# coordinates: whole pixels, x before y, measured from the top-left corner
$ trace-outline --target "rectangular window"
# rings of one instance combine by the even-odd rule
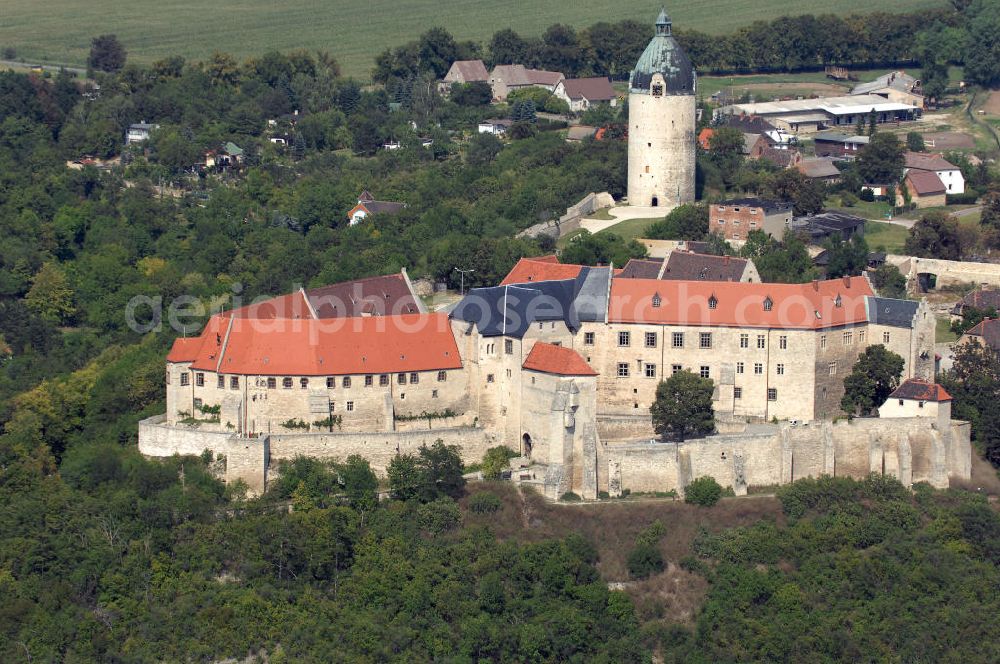
[[[292,387],[292,379],[289,377],[284,377],[282,381],[282,385],[283,389],[291,389]]]
[[[629,377],[630,373],[630,367],[628,363],[617,363],[617,373],[618,377]]]
[[[682,371],[682,365],[678,364],[674,364],[671,369],[672,375],[679,373]]]
[[[784,375],[785,371],[785,365],[781,363],[780,363],[776,365],[776,374],[779,375]]]
[[[843,332],[843,341],[844,345],[850,345],[853,341],[853,332]]]
[[[733,395],[735,400],[738,400],[742,398],[742,387],[734,387],[733,390]]]
[[[620,331],[618,334],[618,346],[630,346],[630,332],[626,331]]]
[[[224,389],[225,385],[225,381],[224,376],[218,374],[217,379],[217,388],[220,389]]]
[[[504,341],[505,354],[509,355],[513,354],[513,341],[509,339]]]
[[[364,386],[366,387],[370,387],[374,385],[374,376],[372,375],[366,375],[364,378]]]
[[[648,378],[656,378],[656,365],[648,363],[645,366],[645,376]]]
[[[743,362],[737,362],[736,365],[736,373],[739,374],[743,374],[745,369],[744,364]]]
[[[239,379],[237,376],[233,376],[231,377],[230,378],[230,389],[238,389],[239,387]]]
[[[406,383],[406,374],[404,373],[399,373],[397,376],[397,383],[401,385],[405,385]]]
[[[492,373],[487,375],[487,383],[494,383],[495,379],[494,374],[493,375]]]
[[[684,345],[684,334],[681,332],[672,332],[672,348],[682,348]]]
[[[171,374],[170,369],[166,370],[166,384],[169,385],[171,384]]]
[[[439,390],[436,389],[432,390],[432,398],[438,398],[438,391]]]
[[[196,382],[196,386],[200,386],[198,387],[204,386],[204,382],[205,374],[200,372],[195,374]]]
[[[300,388],[303,389],[307,389],[309,384],[309,379],[307,378],[304,377],[300,378]]]
[[[836,375],[837,373],[837,362],[835,361],[829,363],[828,368],[829,375]]]
[[[267,389],[276,389],[276,378],[274,377],[268,377],[266,380]]]
[[[437,381],[440,382],[445,382],[447,379],[447,372],[445,371],[439,371],[437,374]]]
[[[740,334],[740,348],[749,348],[749,334]]]
[[[776,401],[777,397],[777,392],[776,388],[768,388],[767,393],[767,397],[768,401]]]
[[[389,385],[389,376],[386,374],[384,374],[379,376],[379,385],[383,387],[385,387]]]
[[[863,330],[858,330],[858,342],[860,343],[864,343],[866,339],[866,331],[862,329]]]
[[[346,389],[351,387],[351,377],[347,376],[342,379],[342,387]]]
[[[333,377],[327,377],[326,380],[326,385],[327,389],[334,389],[336,384],[336,379]]]
[[[346,404],[346,409],[349,413],[350,412],[354,410],[354,402],[352,401],[347,401]]]
[[[584,332],[584,345],[594,345],[595,339],[595,332]]]
[[[760,363],[755,363],[754,366],[754,374],[757,375],[762,375],[763,373],[763,365]]]
[[[657,332],[645,332],[645,346],[648,348],[655,348],[657,345]]]
[[[711,333],[700,333],[700,348],[706,349],[712,347],[712,337]]]
[[[702,365],[700,368],[700,376],[703,378],[710,378],[710,367],[706,365]]]
[[[827,346],[827,339],[826,335],[821,335],[820,340],[820,345],[821,349],[825,349]]]
[[[199,398],[194,398],[193,403],[194,408],[196,409],[200,409],[203,405],[203,400]]]
[[[883,332],[883,343],[887,345],[890,341],[890,333],[886,331],[887,332]]]
[[[760,349],[764,349],[766,341],[764,340],[766,339],[765,335],[757,335],[757,348]]]
[[[779,337],[779,347],[782,351],[783,350],[787,349],[787,336],[783,335]]]
[[[180,386],[186,386],[190,384],[190,374],[186,371],[180,374]]]
[[[410,373],[409,380],[410,384],[417,384],[419,381],[419,377],[418,373]]]

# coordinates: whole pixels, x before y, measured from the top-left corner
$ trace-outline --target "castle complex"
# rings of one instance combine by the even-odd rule
[[[864,276],[800,284],[761,283],[751,263],[689,253],[659,264],[645,260],[622,269],[561,264],[554,256],[521,260],[498,286],[473,289],[448,311],[427,312],[404,273],[297,292],[212,316],[199,338],[177,339],[166,361],[167,413],[140,424],[139,447],[147,455],[199,454],[206,449],[225,456],[227,480],[243,479],[254,491],[263,490],[276,461],[302,455],[331,459],[360,453],[381,473],[394,456],[440,440],[461,446],[466,462],[479,461],[490,446],[505,445],[519,454],[517,480],[536,484],[552,499],[572,490],[585,498],[625,491],[681,491],[695,476],[710,475],[739,493],[820,473],[859,476],[875,472],[946,487],[951,476],[970,477],[969,425],[950,421],[947,408],[930,410],[899,403],[887,419],[863,419],[835,424],[824,421],[839,413],[844,379],[867,346],[881,344],[905,359],[904,376],[933,386],[935,320],[925,303],[878,297]],[[674,39],[666,12],[660,12],[655,35],[630,76],[628,201],[633,205],[670,206],[694,200],[695,72]],[[655,441],[649,412],[659,382],[684,369],[711,380],[718,436],[679,444]]]

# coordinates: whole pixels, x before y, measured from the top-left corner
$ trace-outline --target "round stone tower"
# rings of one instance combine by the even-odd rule
[[[672,207],[695,200],[695,179],[696,75],[689,59],[672,35],[670,19],[664,8],[657,17],[655,34],[639,59],[631,74],[628,107],[628,203],[633,206]]]

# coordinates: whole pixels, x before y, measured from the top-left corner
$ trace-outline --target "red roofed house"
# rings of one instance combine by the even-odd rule
[[[567,102],[572,112],[581,112],[586,110],[593,104],[606,103],[613,107],[617,106],[617,97],[609,79],[605,77],[593,77],[578,79],[563,79],[556,85],[553,94],[557,97]]]
[[[711,127],[704,127],[699,133],[697,139],[700,148],[706,151],[710,149],[710,141],[715,132]]]
[[[965,192],[965,182],[960,168],[944,159],[941,155],[911,152],[906,152],[904,156],[905,162],[905,172],[914,171],[921,171],[934,173],[940,179],[948,194],[961,194]]]
[[[936,173],[929,171],[909,170],[904,177],[902,185],[909,193],[910,202],[917,208],[937,207],[946,205],[946,197],[947,191],[946,187]],[[901,189],[897,191],[896,200],[897,207],[903,206],[906,200]]]
[[[347,214],[349,221],[349,225],[353,226],[359,223],[369,215],[393,215],[397,214],[407,207],[405,203],[388,201],[378,201],[366,190],[359,196],[357,205],[350,210]]]
[[[926,417],[938,419],[940,425],[947,427],[951,417],[951,404],[952,398],[944,388],[936,383],[914,378],[903,381],[878,410],[879,418]]]

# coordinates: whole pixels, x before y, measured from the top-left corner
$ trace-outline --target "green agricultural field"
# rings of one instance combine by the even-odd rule
[[[643,0],[628,0],[612,6],[600,0],[581,0],[571,3],[530,3],[511,0],[488,2],[480,0],[396,0],[383,4],[378,0],[282,0],[213,0],[209,2],[137,0],[124,4],[116,0],[4,0],[0,18],[0,48],[15,47],[20,58],[70,64],[84,63],[92,36],[115,32],[124,43],[133,61],[148,63],[162,56],[177,54],[200,60],[217,50],[244,57],[272,50],[313,49],[327,50],[342,63],[345,73],[363,77],[369,73],[375,55],[386,47],[401,44],[438,24],[450,30],[459,39],[486,40],[495,30],[509,26],[525,35],[538,35],[550,24],[561,22],[583,27],[604,20],[636,19],[652,23],[660,3]],[[882,10],[897,12],[945,5],[944,0],[832,0],[804,0],[794,6],[774,0],[753,3],[742,0],[683,0],[670,3],[669,10],[677,26],[717,33],[789,13],[846,13]]]

